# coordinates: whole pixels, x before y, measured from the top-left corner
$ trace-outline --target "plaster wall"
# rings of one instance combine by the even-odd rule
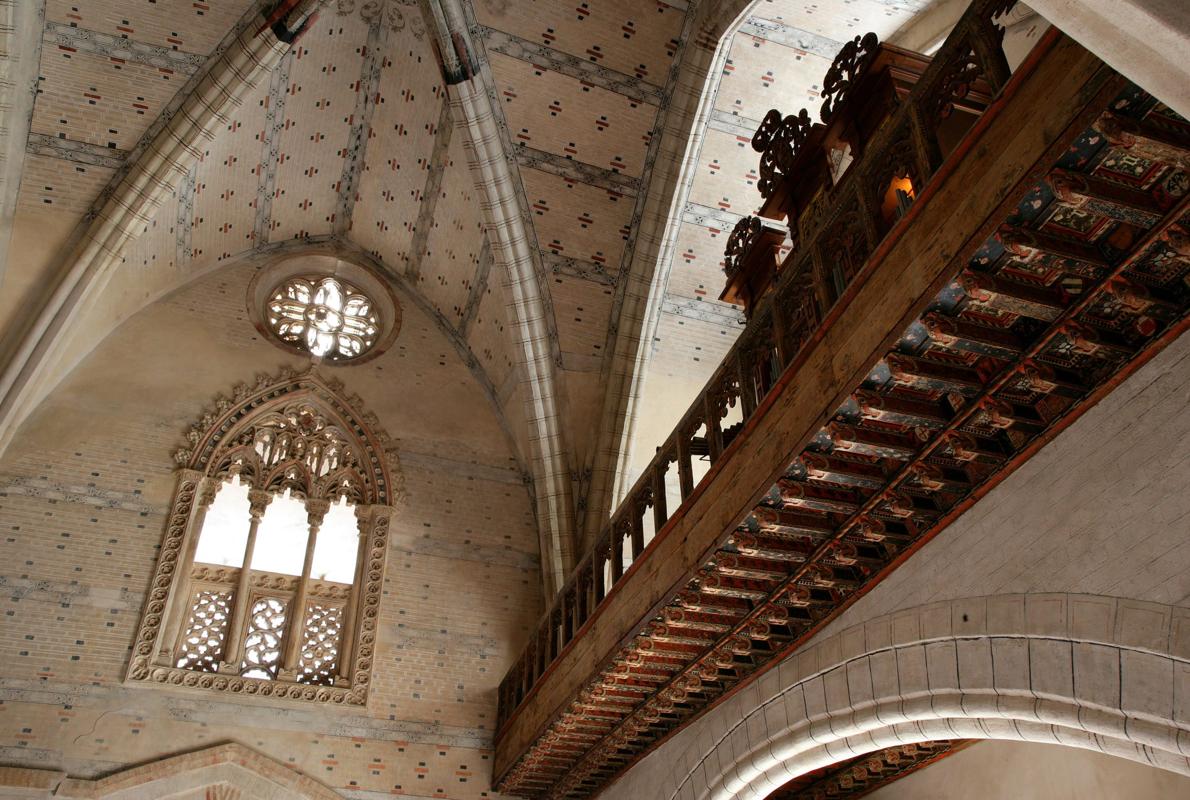
[[[981,596],[1057,592],[1097,594],[1186,607],[1190,593],[1190,421],[1185,412],[1190,396],[1190,336],[1183,335],[1093,408],[804,646],[800,653],[877,617],[941,602]],[[604,794],[608,797],[631,797],[632,787],[663,785],[694,744],[715,739],[715,731],[734,725],[759,706],[752,687],[687,726],[635,766]],[[787,666],[796,674],[796,654],[759,680],[772,685],[776,673],[782,689]]]
[[[254,265],[242,264],[219,271],[135,315],[100,344],[55,390],[29,420],[0,464],[0,702],[0,765],[56,770],[81,779],[222,741],[238,741],[355,799],[388,796],[471,798],[491,795],[489,757],[498,683],[540,609],[539,562],[531,501],[492,406],[435,322],[404,296],[402,330],[388,353],[360,366],[322,369],[358,396],[397,443],[409,496],[393,523],[371,696],[366,710],[323,707],[122,684],[130,649],[174,488],[172,455],[187,428],[217,396],[258,375],[305,364],[264,340],[246,317],[245,296]]]
[[[1060,746],[996,740],[973,745],[868,795],[869,800],[948,800],[959,796],[967,800],[1078,800],[1127,797],[1131,800],[1165,800],[1190,793],[1190,778],[1088,750]]]

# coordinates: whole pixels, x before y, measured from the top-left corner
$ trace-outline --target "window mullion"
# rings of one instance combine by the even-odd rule
[[[248,494],[249,502],[250,526],[235,594],[233,615],[228,630],[227,646],[220,672],[239,674],[241,668],[247,611],[248,611],[251,566],[259,526],[272,495],[264,490],[251,489]]]
[[[360,594],[364,587],[368,544],[374,512],[374,506],[356,506],[355,512],[358,530],[357,552],[353,585],[348,597],[343,624],[338,662],[338,672],[342,682],[349,684],[352,678],[352,671],[354,667],[354,650],[355,622]]]
[[[305,501],[308,523],[308,533],[307,544],[302,571],[293,599],[286,630],[282,644],[283,657],[279,677],[289,680],[297,680],[306,613],[307,596],[318,534],[330,506],[329,501],[325,499],[309,499]]]
[[[185,537],[182,556],[175,565],[176,572],[163,617],[165,626],[159,641],[157,662],[172,667],[176,662],[177,654],[181,644],[179,638],[191,607],[191,574],[194,557],[207,513],[220,487],[219,481],[205,476],[198,483],[198,503],[192,515]]]

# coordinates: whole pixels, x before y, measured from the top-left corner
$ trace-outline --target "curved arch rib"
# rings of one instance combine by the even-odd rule
[[[491,78],[471,37],[464,0],[430,0],[429,7],[454,122],[461,129],[473,179],[479,193],[495,266],[503,271],[509,302],[509,326],[522,359],[526,409],[531,439],[529,446],[546,594],[551,597],[564,582],[575,562],[573,489],[561,409],[563,401],[558,344],[551,299],[542,281],[539,256],[524,194]]]
[[[116,268],[125,245],[150,221],[163,201],[201,153],[203,143],[211,140],[218,127],[225,124],[242,99],[278,62],[307,25],[320,0],[288,0],[279,4],[268,18],[262,14],[239,26],[229,42],[221,46],[209,69],[93,217],[64,260],[61,276],[34,319],[13,347],[0,375],[0,454],[5,450],[19,426],[37,401],[39,385],[66,339],[70,323],[93,302]]]

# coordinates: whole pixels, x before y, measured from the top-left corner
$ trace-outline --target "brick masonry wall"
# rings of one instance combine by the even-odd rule
[[[351,797],[490,797],[490,751],[497,684],[540,610],[537,540],[530,499],[489,402],[432,322],[406,302],[402,330],[389,352],[362,366],[325,370],[361,396],[399,446],[409,497],[393,524],[372,693],[366,712],[124,685],[123,676],[174,486],[172,454],[187,427],[217,395],[256,375],[303,363],[264,341],[248,320],[243,303],[252,267],[227,268],[148,308],[113,333],[60,385],[22,431],[0,468],[0,764],[57,769],[83,778],[220,741],[238,741],[296,768]]]

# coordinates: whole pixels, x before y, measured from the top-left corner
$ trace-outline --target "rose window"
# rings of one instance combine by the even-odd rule
[[[373,301],[356,287],[335,277],[302,276],[290,278],[275,289],[267,305],[267,319],[270,330],[283,342],[307,351],[313,356],[338,361],[353,359],[366,353],[375,343],[380,333],[381,325]]]

